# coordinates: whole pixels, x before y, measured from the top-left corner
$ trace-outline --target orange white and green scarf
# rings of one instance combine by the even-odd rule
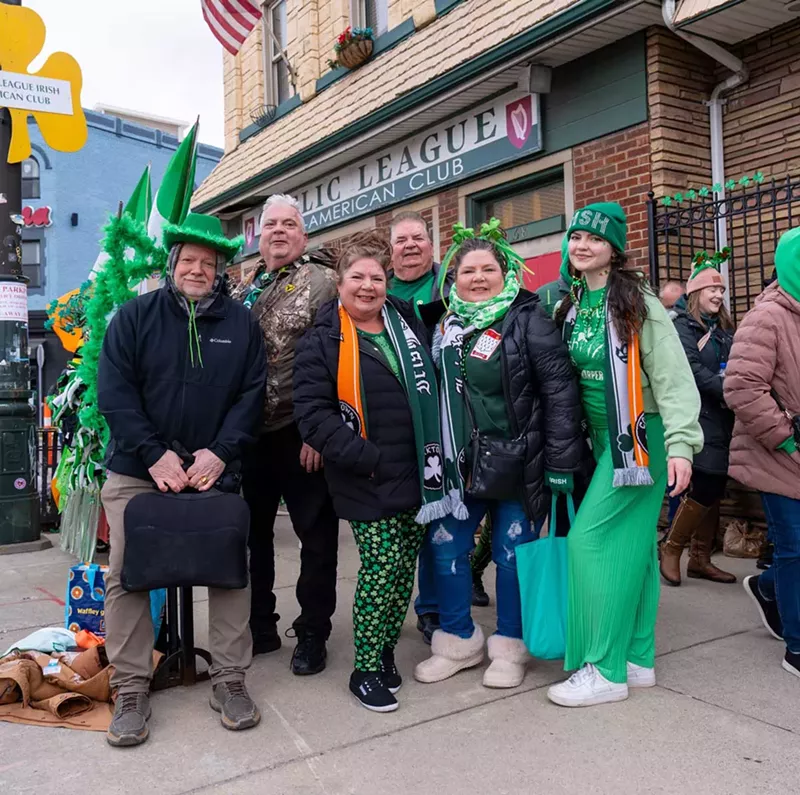
[[[416,517],[417,524],[425,524],[450,514],[450,502],[444,488],[443,463],[436,372],[428,352],[394,306],[387,302],[382,309],[384,325],[400,363],[401,377],[411,413],[418,461],[422,505]],[[368,439],[368,417],[361,371],[357,329],[354,321],[340,303],[338,310],[341,329],[337,378],[337,392],[343,421],[364,439]]]
[[[605,399],[607,411],[611,453],[614,471],[613,486],[650,486],[654,482],[650,473],[645,414],[644,409],[639,334],[634,334],[627,342],[621,339],[616,329],[606,299],[605,308],[605,346],[606,354],[604,368]],[[567,316],[564,328],[564,339],[568,342],[577,318],[577,308],[574,302]]]

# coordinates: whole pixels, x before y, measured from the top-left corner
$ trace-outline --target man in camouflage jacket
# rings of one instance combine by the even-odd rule
[[[268,366],[263,429],[243,471],[243,493],[251,509],[250,558],[252,605],[250,621],[254,654],[277,650],[281,643],[277,628],[276,600],[273,591],[275,574],[273,526],[281,498],[285,502],[295,531],[301,542],[301,570],[296,591],[302,614],[292,623],[298,640],[292,659],[292,671],[299,675],[314,674],[324,670],[332,616],[335,609],[338,538],[338,523],[323,474],[321,455],[302,442],[293,418],[292,377],[296,342],[313,323],[318,308],[336,295],[336,275],[332,256],[325,250],[305,254],[307,234],[295,199],[279,195],[268,198],[262,217],[259,249],[262,256],[250,281],[233,293],[255,314],[263,333]]]

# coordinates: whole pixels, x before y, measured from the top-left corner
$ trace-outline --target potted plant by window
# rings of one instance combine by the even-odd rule
[[[371,28],[353,28],[349,27],[340,34],[334,47],[336,59],[328,62],[332,69],[343,67],[353,69],[363,64],[371,55],[373,51],[373,32]]]

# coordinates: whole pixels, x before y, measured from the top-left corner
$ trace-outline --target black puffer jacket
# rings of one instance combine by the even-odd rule
[[[542,520],[549,511],[549,494],[544,481],[545,470],[556,472],[578,472],[585,463],[587,450],[581,430],[582,411],[577,380],[570,362],[568,351],[554,322],[546,314],[535,294],[522,290],[503,320],[501,345],[503,384],[513,436],[524,434],[528,443],[524,475],[524,505],[531,520]]]
[[[704,435],[704,448],[694,459],[693,467],[698,470],[714,474],[725,474],[728,470],[728,458],[734,423],[734,414],[725,403],[723,393],[723,378],[719,375],[721,363],[727,363],[733,341],[733,330],[723,330],[717,326],[701,352],[698,347],[698,343],[708,330],[690,314],[684,310],[679,310],[674,322],[693,372],[701,398],[700,424]]]
[[[337,391],[340,332],[337,299],[320,307],[313,327],[306,332],[297,344],[294,371],[294,415],[304,442],[322,454],[325,474],[337,514],[342,520],[373,521],[419,506],[421,502],[417,455],[411,414],[404,388],[385,363],[376,356],[368,343],[359,339],[360,360],[369,438],[365,440],[354,432],[342,419]],[[427,349],[428,344],[425,328],[417,318],[411,304],[389,296],[388,301],[397,309]]]

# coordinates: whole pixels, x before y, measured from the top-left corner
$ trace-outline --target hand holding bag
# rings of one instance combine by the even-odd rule
[[[516,551],[517,571],[520,587],[524,642],[532,656],[543,659],[564,659],[566,647],[567,584],[568,580],[567,553],[567,537],[556,537],[557,495],[552,495],[548,535],[517,547]],[[566,494],[569,521],[571,527],[575,519],[575,508],[572,494]]]
[[[125,539],[121,584],[126,591],[144,591],[170,587],[199,586],[227,589],[239,589],[247,587],[247,543],[249,531],[250,515],[246,502],[237,494],[224,493],[213,489],[205,492],[162,493],[156,490],[138,495],[130,500],[124,513]]]

